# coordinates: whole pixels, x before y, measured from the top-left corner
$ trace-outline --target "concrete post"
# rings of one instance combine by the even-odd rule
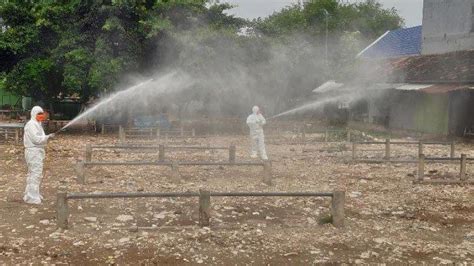
[[[159,147],[159,159],[160,161],[164,161],[165,159],[165,146],[162,144],[160,144]]]
[[[180,180],[179,165],[177,162],[172,162],[171,168],[172,172],[172,178],[175,180],[173,181],[178,181]]]
[[[419,141],[418,146],[418,155],[424,154],[424,148],[423,141]]]
[[[158,128],[157,131],[157,136],[159,139],[160,135],[160,128]]]
[[[325,142],[328,142],[329,138],[328,133],[329,135],[328,130],[326,130],[325,133]]]
[[[180,129],[180,134],[182,138],[184,135],[184,129],[182,126]]]
[[[390,161],[390,139],[386,139],[385,144],[385,159],[388,161]]]
[[[229,162],[231,163],[235,163],[236,157],[236,147],[235,145],[231,145],[229,148]]]
[[[450,157],[453,158],[455,157],[455,143],[453,140],[450,145]]]
[[[101,134],[104,135],[105,133],[105,124],[101,124]]]
[[[19,129],[15,129],[15,144],[18,145],[19,143]]]
[[[67,192],[58,192],[57,194],[56,207],[56,216],[58,228],[65,229],[68,227],[68,222],[69,212],[67,200]]]
[[[200,190],[199,201],[199,225],[202,227],[209,226],[210,224],[210,216],[211,208],[210,203],[211,205],[210,198],[210,192],[206,190]]]
[[[120,125],[119,128],[119,138],[120,142],[125,142],[125,133],[124,129],[122,125]]]
[[[335,227],[340,228],[344,227],[345,212],[344,210],[345,196],[345,192],[343,191],[335,191],[332,198],[331,214],[332,216],[332,223]]]
[[[92,159],[92,148],[91,144],[86,144],[85,160],[86,162],[90,162]]]
[[[85,167],[84,162],[80,161],[76,164],[75,171],[76,169],[76,172],[77,180],[79,184],[85,184]]]
[[[467,180],[466,170],[466,166],[467,156],[466,154],[461,154],[461,158],[460,173],[460,177],[461,181]]]
[[[418,181],[423,181],[424,177],[425,160],[425,156],[424,154],[420,154],[419,156],[418,167]]]
[[[196,128],[192,128],[192,137],[195,137],[196,136],[195,129]]]
[[[356,144],[354,141],[352,144],[352,160],[355,161],[356,159],[356,154],[357,156],[356,151]]]
[[[266,159],[263,163],[263,182],[268,185],[272,185],[272,168],[271,161],[267,160]]]
[[[306,141],[306,132],[304,131],[306,131],[304,126],[303,125],[302,132],[302,139],[303,145]]]
[[[351,142],[351,131],[349,130],[347,130],[347,140],[346,138],[347,142]]]

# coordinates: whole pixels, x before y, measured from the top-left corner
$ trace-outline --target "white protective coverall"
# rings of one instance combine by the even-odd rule
[[[249,127],[250,131],[251,147],[251,158],[257,158],[257,152],[262,160],[268,160],[265,147],[264,138],[263,125],[265,125],[266,121],[262,114],[259,111],[259,107],[255,105],[252,109],[252,114],[249,115],[246,122]]]
[[[28,169],[28,173],[26,183],[27,183],[23,199],[26,203],[35,204],[40,204],[42,199],[39,189],[42,178],[43,166],[43,161],[45,157],[45,150],[44,148],[50,136],[51,135],[46,135],[40,122],[39,123],[36,119],[37,114],[42,113],[43,109],[36,105],[31,111],[31,118],[24,127],[24,135],[25,157]]]

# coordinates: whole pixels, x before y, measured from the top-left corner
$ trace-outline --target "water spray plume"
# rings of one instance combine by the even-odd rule
[[[101,101],[97,104],[87,110],[72,120],[59,130],[56,133],[63,131],[70,126],[80,120],[84,118],[86,118],[100,108],[108,104],[113,101],[113,100],[118,99],[127,94],[149,83],[155,79],[150,79],[124,90],[118,92]]]

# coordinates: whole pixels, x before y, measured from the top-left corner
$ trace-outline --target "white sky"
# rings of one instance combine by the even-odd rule
[[[265,17],[282,8],[293,3],[297,3],[297,0],[221,0],[221,2],[227,2],[236,5],[237,7],[229,11],[234,15],[246,18],[250,18]],[[423,0],[378,0],[387,8],[395,7],[404,19],[407,27],[422,25],[422,18]],[[364,0],[341,0],[341,2],[360,2]]]

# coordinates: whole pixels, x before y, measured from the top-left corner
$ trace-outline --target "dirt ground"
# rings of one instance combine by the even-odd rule
[[[22,146],[0,145],[0,262],[8,264],[26,263],[67,264],[133,264],[137,263],[167,265],[194,264],[238,265],[245,264],[326,264],[353,263],[474,264],[474,185],[416,185],[412,183],[417,165],[413,164],[354,164],[350,162],[351,148],[348,143],[320,143],[303,146],[282,143],[266,145],[273,165],[273,187],[262,184],[262,167],[180,167],[181,183],[173,182],[171,170],[167,167],[143,166],[135,167],[94,167],[87,170],[86,185],[77,184],[73,168],[78,160],[84,160],[85,144],[116,143],[116,136],[64,134],[51,141],[47,148],[44,178],[40,189],[45,199],[43,205],[28,205],[22,202],[26,171]],[[69,230],[57,229],[55,217],[56,193],[60,187],[72,192],[181,192],[205,189],[212,191],[303,191],[328,192],[346,190],[346,227],[341,230],[323,222],[330,212],[330,198],[212,198],[211,227],[203,228],[198,227],[198,202],[197,198],[70,200]],[[192,144],[227,146],[234,142],[237,146],[237,161],[248,161],[248,139],[244,136],[186,140]],[[108,150],[99,152],[94,151],[93,160],[157,160],[157,153],[130,153]],[[169,159],[226,161],[227,152],[182,152],[168,152]],[[460,167],[456,164],[428,164],[426,171],[431,178],[455,177]],[[434,156],[449,156],[449,147],[427,146],[424,153]],[[417,147],[392,147],[394,157],[417,153]],[[461,144],[456,147],[456,154],[465,153],[474,158],[474,145]],[[382,154],[383,147],[374,146],[364,155],[369,159],[374,154]],[[467,166],[469,178],[474,178],[473,164]]]

